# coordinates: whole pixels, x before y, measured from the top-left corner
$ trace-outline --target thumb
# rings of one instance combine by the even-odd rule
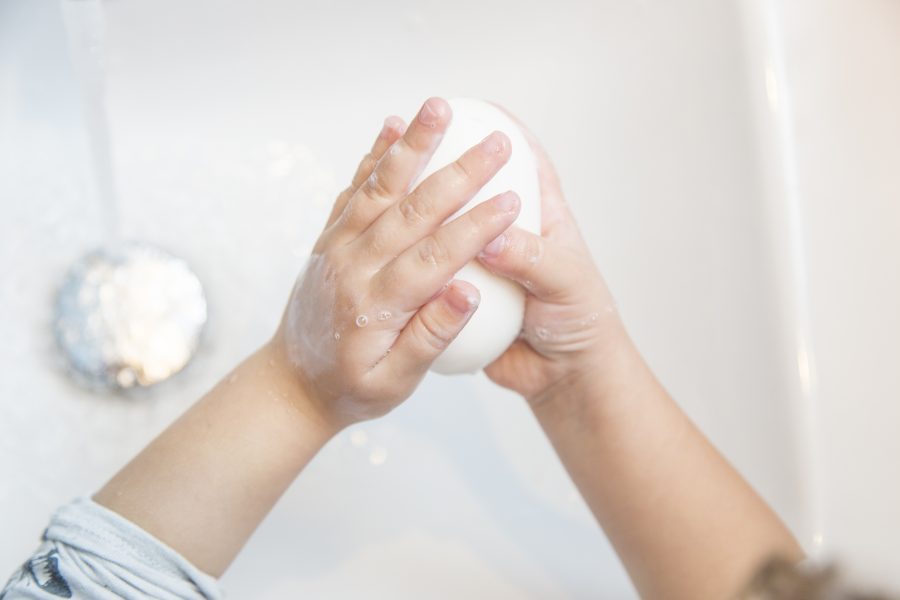
[[[420,308],[407,324],[397,339],[389,354],[379,365],[389,369],[395,374],[425,373],[432,363],[449,345],[457,336],[473,315],[480,301],[479,290],[469,283],[459,280],[453,280],[446,289]]]
[[[518,117],[502,105],[493,104],[514,121],[525,137],[536,160],[537,164],[541,201],[541,214],[542,232],[547,238],[559,240],[563,245],[575,245],[581,240],[581,235],[572,213],[565,199],[558,174],[545,149],[536,136]]]
[[[518,282],[531,293],[541,299],[551,299],[572,290],[577,269],[573,268],[575,259],[571,251],[558,245],[552,240],[539,236],[517,227],[513,226],[489,243],[478,256],[479,261],[490,271]]]

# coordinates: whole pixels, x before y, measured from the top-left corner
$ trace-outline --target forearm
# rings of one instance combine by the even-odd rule
[[[534,403],[534,412],[567,469],[618,552],[643,598],[723,599],[733,596],[765,559],[775,554],[797,560],[803,553],[781,521],[695,427],[656,380],[624,332],[618,332],[621,338],[584,379],[567,383]]]
[[[199,568],[212,575],[220,576],[264,517],[301,470],[335,432],[310,407],[278,353],[268,345],[253,354],[158,437],[95,495],[94,500],[132,521],[179,552]]]
[[[461,218],[445,221],[469,202],[511,157],[511,142],[503,133],[493,132],[452,163],[431,174],[411,191],[412,186],[447,131],[452,112],[448,102],[435,97],[426,101],[409,127],[389,117],[348,188],[341,194],[291,294],[276,338],[244,363],[148,447],[95,496],[95,500],[144,528],[210,574],[221,574],[262,519],[308,461],[341,426],[384,415],[409,397],[432,363],[470,320],[480,300],[477,288],[453,277],[518,217],[520,198],[509,191],[469,208]]]

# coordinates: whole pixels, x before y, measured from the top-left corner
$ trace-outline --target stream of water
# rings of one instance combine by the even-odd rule
[[[103,220],[104,242],[111,243],[117,239],[119,227],[117,193],[112,157],[106,101],[106,24],[102,0],[60,0],[64,22],[67,33],[71,60],[79,85],[90,155],[89,159],[92,175],[90,190]]]

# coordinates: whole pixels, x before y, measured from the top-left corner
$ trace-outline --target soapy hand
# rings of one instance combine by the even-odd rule
[[[550,396],[559,387],[578,380],[587,373],[596,372],[616,350],[625,333],[613,300],[566,203],[556,173],[545,152],[531,133],[520,123],[538,160],[542,208],[542,236],[537,236],[514,226],[491,242],[479,256],[481,263],[492,272],[510,278],[524,287],[527,293],[524,322],[521,336],[498,359],[485,368],[486,375],[498,384],[519,392],[533,405]]]
[[[390,116],[369,154],[363,160],[350,186],[339,196],[327,224],[295,286],[272,345],[320,416],[337,427],[385,414],[409,396],[437,356],[449,345],[476,310],[480,297],[473,285],[452,277],[516,219],[521,203],[516,195],[508,191],[478,205],[447,224],[443,222],[465,204],[508,160],[511,146],[505,134],[494,132],[451,164],[432,174],[413,190],[409,189],[439,144],[452,116],[448,102],[434,97],[425,102],[414,120],[405,131],[401,119]]]

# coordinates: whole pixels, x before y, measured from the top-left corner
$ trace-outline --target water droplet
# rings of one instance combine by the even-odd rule
[[[336,331],[335,331],[333,335],[334,340],[338,341],[341,339],[341,335],[340,332]]]
[[[392,313],[391,312],[386,310],[383,310],[378,313],[377,318],[380,321],[385,321],[391,318],[392,317]]]
[[[546,340],[550,337],[550,333],[548,329],[544,327],[535,327],[535,333],[540,340]]]
[[[599,317],[599,313],[593,312],[595,313],[591,313],[590,317],[590,321],[595,322],[593,321],[597,321]]]
[[[363,314],[358,316],[355,321],[356,326],[361,328],[366,326],[368,323],[368,318],[367,316]]]

